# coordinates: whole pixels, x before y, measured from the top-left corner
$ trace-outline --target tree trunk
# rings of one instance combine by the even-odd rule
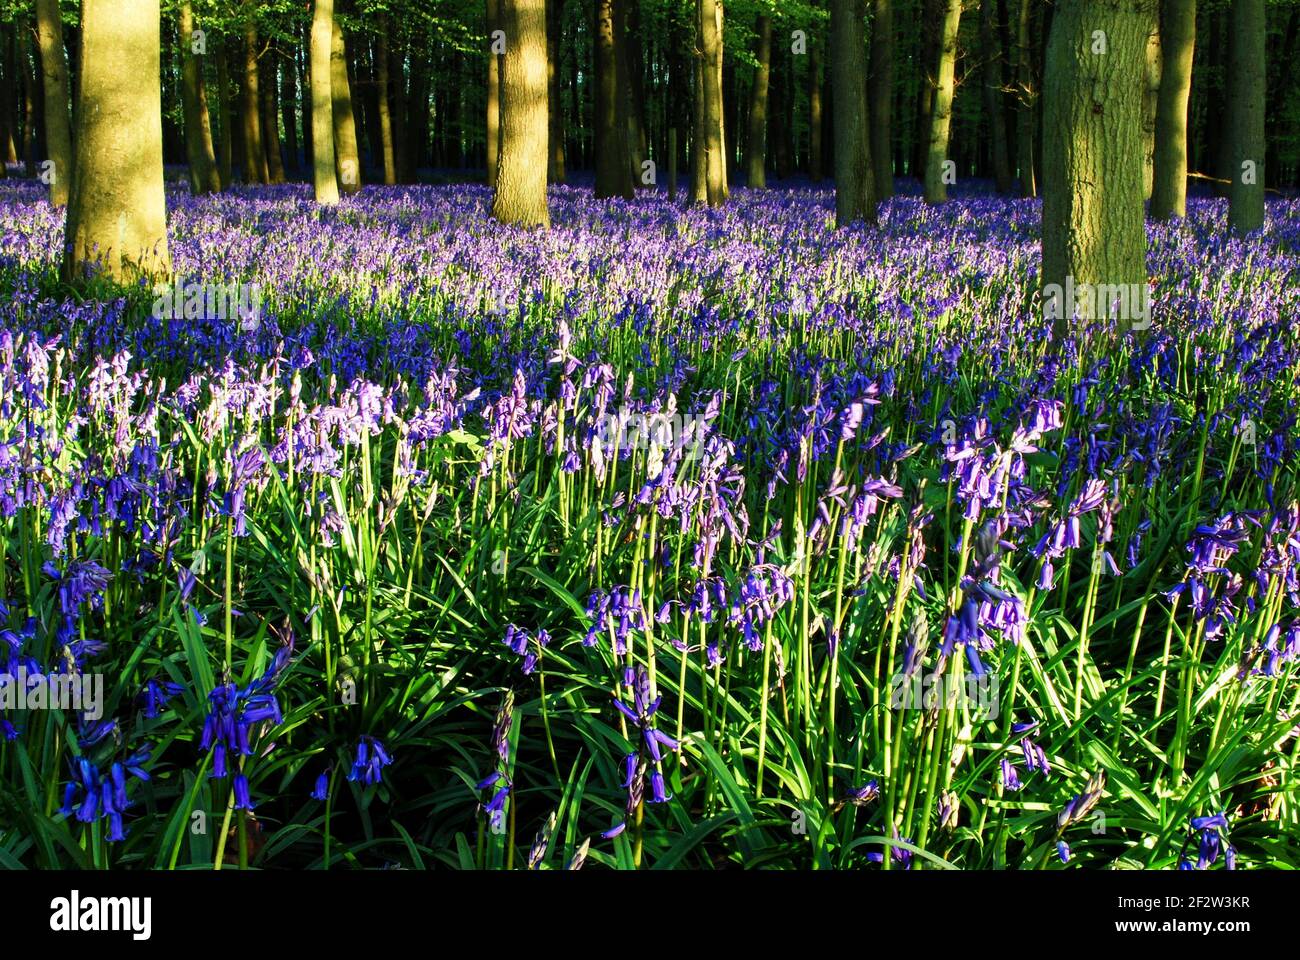
[[[711,206],[721,205],[726,200],[726,159],[723,123],[722,82],[720,66],[722,55],[719,21],[718,0],[697,0],[699,43],[701,54],[702,117],[701,142],[705,175],[704,180],[707,204]]]
[[[220,186],[222,190],[228,189],[233,181],[233,145],[234,125],[232,112],[228,64],[224,40],[218,39],[214,54],[217,67],[217,114],[220,119],[221,127],[217,158]]]
[[[1048,44],[1043,87],[1044,106],[1042,279],[1045,308],[1060,335],[1077,315],[1081,320],[1114,314],[1125,328],[1145,318],[1148,304],[1143,196],[1142,103],[1147,44],[1154,18],[1154,0],[1060,0],[1055,11]]]
[[[870,146],[874,169],[875,191],[878,198],[884,200],[893,196],[892,134],[891,117],[894,77],[894,42],[892,4],[891,0],[873,0],[873,19],[870,50],[869,100]]]
[[[315,0],[310,40],[310,85],[312,101],[311,117],[312,135],[312,161],[316,203],[323,205],[333,205],[339,202],[339,190],[337,181],[334,142],[331,56],[333,31],[333,0]]]
[[[1162,67],[1157,107],[1153,177],[1150,216],[1156,220],[1185,216],[1188,160],[1188,112],[1195,41],[1196,0],[1164,0],[1161,28]]]
[[[1265,45],[1266,34],[1264,0],[1233,0],[1231,10],[1230,53],[1229,59],[1232,162],[1229,195],[1229,227],[1234,232],[1243,235],[1260,228],[1264,221],[1265,158],[1264,109],[1266,92]]]
[[[713,59],[716,78],[716,92],[712,100],[713,105],[710,109],[716,112],[720,165],[719,177],[721,181],[720,202],[725,202],[729,197],[730,182],[729,177],[731,163],[734,159],[734,153],[731,149],[731,138],[726,131],[730,128],[733,136],[738,125],[733,119],[727,120],[727,103],[724,92],[726,88],[724,78],[724,0],[709,0],[713,8]],[[732,97],[729,102],[734,110],[736,98]]]
[[[25,21],[16,27],[18,37],[23,38],[16,44],[18,57],[22,74],[22,106],[23,110],[22,155],[26,177],[36,177],[37,139],[38,79],[33,68],[31,59],[28,54],[29,43],[25,38],[29,31]]]
[[[330,86],[332,101],[332,116],[336,171],[341,192],[349,194],[360,191],[362,179],[350,85],[348,75],[346,41],[336,18],[332,20],[330,56]]]
[[[756,66],[750,101],[747,152],[747,184],[750,188],[759,189],[766,187],[766,141],[771,55],[771,18],[766,15],[759,15],[756,27]]]
[[[981,0],[980,11],[980,41],[986,61],[984,67],[983,87],[985,112],[988,118],[990,129],[992,163],[996,187],[999,194],[1008,194],[1011,190],[1012,179],[1007,144],[1007,136],[1002,98],[1002,73],[1003,57],[999,32],[997,28],[997,9],[996,0]]]
[[[1030,25],[1033,0],[1020,0],[1017,21],[1016,46],[1016,79],[1017,97],[1016,130],[1017,169],[1021,196],[1028,198],[1037,196],[1037,184],[1035,174],[1035,133],[1034,110],[1037,94],[1033,73],[1033,64]]]
[[[37,0],[36,7],[39,43],[43,76],[44,106],[47,158],[53,166],[48,170],[51,203],[57,206],[65,206],[68,200],[73,158],[70,128],[68,74],[58,0]]]
[[[867,70],[864,30],[864,0],[831,0],[830,49],[833,90],[832,108],[834,115],[834,156],[837,226],[842,227],[859,220],[875,223],[877,202],[874,190],[874,170],[871,162],[865,79]]]
[[[500,146],[501,82],[501,57],[497,52],[498,38],[494,35],[501,27],[500,0],[486,0],[486,18],[489,35],[489,49],[486,112],[486,164],[488,185],[496,187]]]
[[[160,64],[160,10],[158,0],[82,0],[83,55],[74,157],[61,276],[65,282],[77,282],[97,271],[122,283],[170,274],[163,178]]]
[[[930,120],[929,143],[925,172],[924,199],[930,203],[941,203],[947,200],[946,178],[952,106],[954,93],[956,49],[962,4],[962,0],[947,0],[940,37],[934,96]]]
[[[299,43],[295,32],[288,47],[288,58],[282,62],[280,97],[282,115],[285,131],[285,173],[291,179],[297,176],[299,169],[299,141],[296,112],[299,100],[297,76]]]
[[[389,72],[389,17],[384,13],[379,16],[376,52],[377,108],[379,123],[382,159],[385,185],[393,185],[397,183],[397,176],[391,114],[389,100],[390,77]]]
[[[596,0],[595,49],[594,55],[596,72],[596,115],[594,119],[596,138],[596,173],[595,194],[597,198],[623,197],[629,199],[634,195],[630,176],[629,155],[624,111],[619,108],[624,95],[620,87],[619,48],[617,41],[618,4],[623,0]]]
[[[1161,45],[1162,41],[1158,23],[1153,20],[1152,31],[1147,43],[1142,110],[1143,153],[1144,159],[1144,199],[1149,200],[1152,194],[1154,173],[1155,134],[1162,63]],[[1155,0],[1158,9],[1159,0]]]
[[[278,112],[276,101],[278,86],[278,72],[274,52],[269,52],[263,64],[270,69],[260,85],[259,94],[261,105],[264,151],[266,159],[267,182],[278,184],[285,183],[285,173],[281,155]]]
[[[914,130],[914,142],[909,173],[923,183],[928,159],[929,139],[935,89],[934,69],[940,55],[940,30],[946,0],[920,0],[916,6],[920,21],[918,31],[920,35],[917,89]]]
[[[813,183],[820,182],[823,176],[823,121],[821,53],[820,46],[815,39],[809,37],[809,64],[808,87],[809,115],[809,176]]]
[[[545,0],[500,0],[501,21],[507,37],[502,73],[503,102],[501,148],[491,216],[502,223],[547,228],[550,222],[547,202],[548,80]]]
[[[182,49],[182,93],[186,144],[191,190],[194,195],[220,191],[221,183],[213,145],[208,107],[200,57],[204,50],[197,49],[191,4],[187,0],[178,6],[179,39]]]
[[[547,7],[548,23],[547,32],[548,54],[548,116],[549,120],[548,137],[549,143],[548,178],[551,183],[562,183],[566,180],[565,130],[563,104],[559,83],[559,77],[564,0],[548,0]]]

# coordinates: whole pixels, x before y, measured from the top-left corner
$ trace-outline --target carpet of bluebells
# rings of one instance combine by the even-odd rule
[[[631,202],[594,200],[589,189],[553,187],[550,233],[506,229],[488,220],[489,191],[473,185],[372,188],[322,211],[304,186],[245,189],[198,199],[169,184],[171,255],[184,282],[258,284],[264,303],[257,318],[156,318],[153,288],[64,288],[57,279],[63,220],[33,181],[0,181],[0,651],[8,676],[102,675],[102,715],[61,709],[0,711],[0,866],[124,868],[1099,868],[1238,869],[1300,866],[1300,492],[1297,488],[1300,201],[1271,199],[1265,231],[1244,242],[1226,236],[1226,200],[1193,199],[1186,222],[1151,227],[1152,326],[1138,333],[1082,322],[1055,339],[1036,302],[1039,204],[971,192],[935,209],[906,194],[883,205],[879,230],[834,231],[830,191],[744,192],[712,212],[647,194]]]

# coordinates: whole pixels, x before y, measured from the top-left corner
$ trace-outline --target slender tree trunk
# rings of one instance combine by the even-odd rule
[[[757,61],[750,101],[747,153],[747,183],[750,188],[760,189],[766,187],[766,167],[768,107],[771,55],[771,18],[761,14],[757,19],[755,56]]]
[[[716,113],[720,168],[718,173],[721,183],[719,204],[729,198],[729,173],[734,154],[730,147],[730,137],[726,131],[730,128],[733,136],[738,124],[727,120],[724,73],[724,0],[707,0],[713,7],[712,55],[716,77],[716,85],[710,110]],[[730,102],[734,108],[737,99],[733,96]]]
[[[330,57],[330,86],[332,98],[332,116],[336,171],[341,192],[351,194],[360,190],[362,178],[350,84],[348,78],[346,42],[336,17],[332,22]]]
[[[704,76],[706,62],[700,37],[700,21],[699,4],[702,0],[697,0],[694,22],[694,55],[692,83],[694,88],[691,148],[691,183],[689,199],[690,204],[708,204],[708,155]]]
[[[16,130],[13,92],[21,86],[16,77],[13,41],[11,33],[4,25],[0,23],[0,58],[3,62],[3,81],[0,85],[0,177],[7,176],[6,164],[17,162],[18,156],[15,136]]]
[[[894,42],[892,0],[872,0],[873,16],[870,51],[869,100],[870,144],[874,169],[875,190],[878,198],[884,200],[893,196],[892,136],[891,119],[894,78]]]
[[[1161,28],[1161,51],[1163,60],[1157,107],[1154,164],[1150,216],[1156,220],[1185,216],[1188,160],[1188,102],[1190,97],[1196,26],[1196,0],[1164,0]]]
[[[1264,0],[1232,0],[1229,63],[1232,160],[1229,196],[1229,227],[1235,233],[1243,235],[1262,227],[1264,220],[1265,155],[1264,121],[1266,89],[1266,30]]]
[[[340,199],[336,170],[333,118],[332,68],[333,0],[315,0],[310,40],[310,86],[312,98],[311,120],[312,132],[312,163],[316,203],[323,205],[336,205]]]
[[[500,0],[486,0],[487,22],[489,33],[489,47],[486,116],[486,158],[488,183],[496,187],[501,137],[500,132],[501,97],[501,60],[496,33],[501,27]],[[507,35],[506,44],[510,43]]]
[[[244,180],[248,183],[268,182],[269,178],[266,174],[266,160],[261,132],[260,97],[258,66],[258,34],[256,26],[250,18],[244,28],[244,62],[241,106],[243,131],[243,142]]]
[[[621,132],[623,146],[620,173],[622,180],[621,195],[628,197],[633,196],[640,176],[639,159],[636,152],[637,135],[632,100],[628,18],[627,7],[630,0],[614,0],[614,46],[615,50],[616,122]]]
[[[385,185],[397,184],[397,176],[391,114],[389,100],[390,77],[389,72],[389,19],[385,12],[379,18],[376,52],[377,101],[384,180]]]
[[[25,22],[17,26],[18,36],[25,38],[16,46],[22,72],[23,90],[23,117],[22,150],[25,175],[30,178],[36,176],[37,142],[38,78],[32,66],[32,60],[28,54],[29,43],[25,36],[30,32]]]
[[[703,111],[701,137],[702,142],[707,204],[711,206],[721,205],[726,200],[726,159],[723,123],[722,82],[720,66],[722,55],[719,25],[718,0],[697,0],[699,43],[702,54],[702,99]]]
[[[874,190],[874,172],[871,159],[865,79],[867,74],[863,0],[831,0],[830,49],[833,90],[835,179],[837,226],[843,227],[859,220],[875,223],[877,201]]]
[[[931,118],[924,187],[924,199],[930,203],[941,203],[947,200],[946,170],[948,161],[949,138],[955,77],[956,46],[963,0],[947,0],[940,37],[934,96]]]
[[[548,22],[547,32],[548,54],[548,95],[549,139],[548,180],[553,183],[563,183],[566,178],[565,131],[563,101],[559,84],[559,77],[564,0],[548,0],[547,6]]]
[[[181,2],[178,8],[179,39],[182,49],[182,86],[185,135],[191,190],[195,195],[220,191],[221,182],[214,151],[201,59],[207,39],[203,35],[195,36],[192,9],[190,2]]]
[[[419,34],[419,40],[412,40],[413,59],[410,95],[407,102],[408,119],[406,130],[406,160],[409,182],[418,181],[418,171],[428,157],[429,141],[429,109],[431,89],[431,77],[427,58],[417,55],[427,41],[427,35]],[[499,125],[488,141],[496,145],[499,157],[500,131]],[[498,57],[498,77],[500,72],[500,57]]]
[[[1058,0],[1048,44],[1043,89],[1044,105],[1042,278],[1045,308],[1062,334],[1076,314],[1081,320],[1112,314],[1117,303],[1128,308],[1117,315],[1124,327],[1136,322],[1148,308],[1143,190],[1142,102],[1147,43],[1154,19],[1154,0]]]
[[[941,25],[947,0],[920,0],[917,5],[920,38],[916,109],[915,114],[913,150],[910,173],[923,183],[927,164],[936,82],[934,70],[941,53]]]
[[[616,4],[621,26],[616,35],[619,51],[620,88],[624,92],[619,104],[624,111],[629,151],[629,174],[633,188],[651,185],[642,183],[643,163],[648,157],[644,91],[642,87],[643,58],[642,47],[643,40],[640,21],[640,0],[619,0]]]
[[[767,149],[772,158],[772,164],[778,179],[787,180],[793,175],[794,147],[792,140],[793,132],[793,98],[791,90],[790,58],[783,53],[776,60],[770,81],[769,112],[769,126],[767,138]]]
[[[823,176],[823,122],[821,51],[820,45],[815,38],[809,37],[809,60],[808,87],[809,115],[809,177],[815,183],[820,182]]]
[[[77,282],[98,271],[118,281],[163,277],[170,273],[162,163],[160,12],[158,0],[82,0],[83,54],[75,147],[61,275],[65,282]]]
[[[1159,93],[1161,82],[1162,59],[1161,46],[1162,40],[1157,21],[1153,20],[1151,34],[1148,38],[1142,107],[1142,121],[1144,168],[1144,198],[1149,200],[1153,194],[1155,139]],[[1158,8],[1159,0],[1154,0]]]
[[[289,55],[282,72],[281,105],[285,130],[286,174],[291,178],[295,178],[299,173],[300,139],[298,131],[297,110],[300,103],[298,77],[300,44],[295,32],[289,46]]]
[[[233,181],[233,162],[234,122],[231,107],[231,99],[227,51],[223,40],[218,37],[214,55],[217,69],[217,113],[221,126],[217,157],[220,186],[222,190],[228,189]]]
[[[278,184],[285,183],[285,173],[281,155],[278,112],[276,98],[278,87],[278,75],[274,52],[269,52],[263,64],[268,68],[263,77],[259,93],[261,105],[264,151],[267,167],[268,182]]]
[[[1016,49],[1016,71],[1017,105],[1016,120],[1017,168],[1021,197],[1037,197],[1037,183],[1035,175],[1035,129],[1034,110],[1037,97],[1037,91],[1033,73],[1033,63],[1030,25],[1033,0],[1020,0],[1017,18]]]
[[[390,56],[389,71],[392,94],[391,106],[393,134],[393,147],[398,183],[406,183],[409,178],[406,159],[409,136],[408,111],[408,98],[406,82],[405,53],[408,42],[407,37],[404,33],[395,35],[390,41]]]
[[[36,0],[36,10],[41,63],[43,74],[44,112],[47,152],[52,167],[48,172],[51,204],[64,207],[68,200],[73,158],[70,126],[68,74],[58,0]]]
[[[633,194],[630,172],[625,113],[619,106],[624,97],[620,85],[619,46],[617,42],[618,4],[622,0],[596,0],[595,47],[594,55],[596,72],[596,115],[594,119],[596,138],[596,172],[595,195],[599,198],[622,197],[630,199]]]
[[[1007,144],[1007,135],[1002,98],[1002,71],[1003,57],[1000,36],[997,26],[997,0],[981,0],[980,11],[980,39],[986,61],[984,67],[983,87],[985,112],[988,118],[990,130],[992,162],[997,192],[1006,195],[1011,191],[1012,179]]]
[[[546,228],[550,223],[547,201],[548,81],[545,0],[501,0],[499,10],[508,41],[502,69],[503,102],[501,148],[491,216],[503,223]]]

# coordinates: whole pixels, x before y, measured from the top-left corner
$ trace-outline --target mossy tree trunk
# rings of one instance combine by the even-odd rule
[[[1229,226],[1233,232],[1243,235],[1261,227],[1264,221],[1265,154],[1266,35],[1264,0],[1232,0],[1229,63],[1231,167],[1229,195]]]
[[[1161,44],[1162,66],[1157,107],[1152,194],[1149,213],[1154,220],[1186,216],[1186,191],[1188,164],[1188,114],[1196,31],[1196,0],[1164,0],[1161,21]]]
[[[349,79],[346,41],[336,17],[332,22],[330,56],[330,82],[335,160],[340,190],[344,193],[355,193],[361,189],[362,175]]]
[[[501,23],[506,33],[506,51],[503,58],[502,81],[503,102],[501,148],[491,216],[500,222],[525,226],[548,228],[550,221],[547,203],[548,107],[548,75],[545,0],[500,0]]]
[[[502,57],[498,51],[496,31],[501,30],[500,0],[486,0],[486,22],[489,35],[489,42],[485,129],[487,183],[494,187],[497,180],[500,147],[501,81]]]
[[[36,0],[36,12],[44,97],[44,115],[47,158],[53,165],[46,172],[49,181],[50,201],[57,206],[67,205],[70,187],[73,160],[67,62],[58,0]]]
[[[159,0],[84,0],[82,7],[82,61],[73,164],[61,275],[66,282],[79,282],[96,271],[120,281],[166,277],[170,272],[163,179]]]

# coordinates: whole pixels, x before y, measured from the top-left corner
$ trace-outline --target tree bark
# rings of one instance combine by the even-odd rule
[[[892,133],[891,118],[894,78],[894,46],[892,0],[873,0],[873,18],[870,51],[869,101],[870,145],[874,169],[875,190],[878,198],[884,200],[893,196]]]
[[[333,0],[315,0],[310,42],[310,71],[313,181],[316,202],[321,205],[336,205],[339,199],[334,143],[331,55],[333,30]]]
[[[179,40],[182,48],[182,88],[185,136],[191,190],[194,195],[220,191],[221,183],[214,150],[205,86],[203,80],[201,53],[195,51],[194,24],[191,4],[186,0],[178,5]]]
[[[831,0],[830,49],[833,90],[834,150],[837,226],[843,227],[859,220],[875,223],[877,202],[874,189],[874,172],[871,159],[865,82],[866,64],[863,0]]]
[[[83,54],[74,156],[61,275],[64,282],[78,282],[97,272],[122,282],[166,276],[170,271],[163,179],[160,64],[160,10],[158,0],[82,0]]]
[[[984,105],[990,128],[991,154],[996,188],[999,194],[1007,194],[1011,192],[1012,181],[1002,97],[1003,71],[1003,55],[1000,36],[997,26],[997,0],[981,0],[980,11],[980,38],[985,60],[983,83]]]
[[[1152,30],[1147,42],[1142,109],[1142,121],[1144,168],[1144,199],[1150,200],[1153,187],[1154,173],[1155,135],[1162,64],[1161,44],[1162,40],[1157,22],[1153,19]],[[1155,0],[1158,9],[1159,0]]]
[[[747,184],[750,188],[759,189],[766,187],[766,168],[768,105],[771,57],[771,18],[766,15],[759,15],[756,26],[756,66],[750,101],[747,152]]]
[[[495,52],[496,37],[495,32],[501,28],[500,0],[486,0],[486,17],[489,34],[489,46],[486,115],[486,155],[488,185],[496,186],[500,148],[501,80],[501,56]]]
[[[1061,334],[1077,315],[1081,320],[1111,314],[1117,301],[1130,307],[1117,318],[1125,328],[1135,322],[1147,301],[1146,242],[1143,202],[1142,102],[1147,45],[1154,18],[1154,0],[1060,0],[1055,11],[1047,49],[1043,89],[1043,234],[1041,279],[1044,286],[1044,307]],[[1086,283],[1098,294],[1091,298],[1080,296]]]
[[[628,200],[633,196],[625,116],[620,104],[624,96],[620,86],[619,47],[617,40],[618,5],[623,0],[596,0],[595,48],[594,55],[596,74],[596,115],[594,119],[596,139],[596,173],[595,194],[597,198],[623,197]]]
[[[379,123],[382,159],[385,185],[393,185],[397,183],[397,175],[391,113],[389,101],[390,76],[389,71],[389,20],[386,12],[379,15],[376,52],[377,108]]]
[[[726,159],[723,123],[722,82],[720,66],[722,57],[718,0],[697,0],[699,45],[702,56],[701,66],[702,80],[702,125],[701,136],[705,176],[706,200],[709,206],[718,206],[726,201]]]
[[[246,183],[264,183],[269,180],[261,131],[259,78],[258,71],[258,33],[255,23],[250,19],[244,27],[244,80],[242,88],[241,108],[242,112],[244,179]]]
[[[547,201],[548,81],[545,0],[501,0],[499,11],[507,39],[502,72],[503,102],[501,148],[491,216],[503,223],[546,228],[550,223]]]
[[[1036,129],[1034,118],[1034,109],[1038,94],[1034,80],[1030,25],[1033,0],[1020,0],[1017,19],[1016,48],[1016,78],[1017,96],[1016,131],[1017,169],[1021,196],[1026,198],[1037,197],[1037,183],[1035,175],[1035,151]]]
[[[1265,45],[1266,34],[1264,0],[1232,0],[1229,72],[1232,160],[1229,195],[1229,227],[1235,233],[1243,235],[1262,227],[1264,220],[1265,155],[1264,121],[1266,88]]]
[[[1156,221],[1185,216],[1188,160],[1188,112],[1195,44],[1196,18],[1196,0],[1164,0],[1161,35],[1162,70],[1158,95],[1152,194],[1149,215]]]
[[[809,36],[809,64],[808,87],[809,115],[809,176],[813,183],[821,182],[824,170],[823,155],[823,121],[821,51],[819,43],[813,38]]]
[[[553,183],[563,183],[566,178],[565,129],[563,103],[559,83],[559,77],[564,0],[548,0],[547,6],[548,24],[547,30],[548,60],[547,68],[548,88],[549,151],[548,160],[548,180]]]
[[[44,111],[47,157],[53,167],[48,171],[51,203],[57,206],[65,206],[68,200],[73,161],[69,109],[68,72],[58,0],[36,0],[36,10],[41,63],[43,75]]]
[[[947,200],[947,185],[945,181],[955,77],[956,46],[963,0],[947,0],[940,36],[935,88],[930,121],[929,144],[925,171],[924,198],[928,203],[941,203]]]
[[[277,184],[285,183],[285,173],[281,153],[278,112],[276,100],[278,88],[278,72],[274,51],[269,51],[263,63],[269,70],[269,76],[264,74],[259,93],[261,105],[264,151],[266,159],[267,182]]]
[[[351,92],[349,80],[346,42],[338,22],[335,17],[332,22],[330,57],[330,82],[335,161],[340,190],[347,194],[355,193],[360,190],[362,178]]]

